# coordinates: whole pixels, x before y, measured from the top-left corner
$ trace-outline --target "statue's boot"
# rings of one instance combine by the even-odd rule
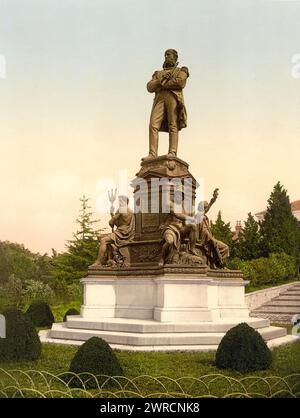
[[[175,156],[177,155],[178,143],[178,132],[171,132],[169,135],[169,147],[168,156]]]
[[[146,160],[150,159],[157,158],[158,154],[158,131],[153,132],[153,130],[151,126],[150,125],[149,132],[149,155],[141,160]]]
[[[157,158],[157,155],[150,153],[149,152],[148,156],[142,158],[142,161],[149,160],[156,158]]]

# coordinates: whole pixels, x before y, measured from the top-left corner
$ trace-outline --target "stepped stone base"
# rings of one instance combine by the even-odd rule
[[[207,351],[216,350],[222,338],[229,329],[241,322],[237,319],[225,320],[210,324],[206,323],[160,323],[156,321],[146,320],[139,320],[119,319],[96,321],[85,321],[81,316],[74,316],[73,318],[69,317],[67,323],[54,324],[51,330],[44,331],[40,331],[41,342],[66,344],[75,345],[80,345],[85,341],[94,336],[100,337],[107,341],[112,348],[116,349],[132,351]],[[268,319],[248,318],[245,322],[259,331],[270,348],[277,346],[294,342],[299,339],[293,336],[287,335],[285,328],[276,327],[270,326]]]
[[[229,329],[242,322],[246,322],[259,331],[270,346],[295,341],[294,337],[286,336],[286,328],[271,327],[268,319],[250,318],[248,309],[245,303],[244,288],[247,283],[239,271],[221,270],[210,270],[205,266],[189,266],[167,265],[162,267],[144,266],[143,271],[138,267],[130,267],[119,269],[104,268],[92,269],[88,277],[81,280],[84,286],[84,302],[80,316],[69,316],[66,323],[53,324],[51,331],[40,331],[41,341],[69,344],[80,344],[94,336],[102,337],[114,348],[125,350],[156,351],[191,350],[207,351],[216,350],[222,338]]]

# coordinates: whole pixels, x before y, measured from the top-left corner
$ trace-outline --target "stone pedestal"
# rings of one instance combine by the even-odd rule
[[[244,321],[259,331],[270,347],[297,341],[297,337],[287,335],[286,328],[272,327],[267,319],[251,318],[244,297],[245,282],[240,271],[209,270],[206,266],[190,267],[169,265],[162,267],[145,266],[143,270],[138,267],[90,269],[88,277],[82,279],[84,290],[84,303],[79,316],[69,316],[66,323],[52,325],[52,330],[40,332],[41,341],[68,344],[80,344],[94,336],[104,338],[115,349],[150,351],[196,350],[201,351],[216,350],[226,331]]]
[[[242,318],[247,318],[249,313],[244,299],[244,288],[247,282],[243,280],[241,273],[237,271],[232,271],[226,273],[209,270],[205,267],[192,268],[188,267],[164,266],[166,267],[154,269],[150,267],[143,270],[130,268],[114,272],[105,276],[105,270],[98,273],[94,271],[92,276],[82,279],[84,290],[84,304],[81,310],[82,317],[90,319],[109,318],[152,319],[162,322],[208,322],[235,316]]]

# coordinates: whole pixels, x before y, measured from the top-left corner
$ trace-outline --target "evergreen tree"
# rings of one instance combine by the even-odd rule
[[[211,220],[210,224],[211,230],[213,235],[216,239],[221,241],[228,245],[230,249],[231,251],[233,247],[233,239],[232,241],[233,234],[231,230],[231,228],[230,223],[226,223],[222,220],[221,211],[219,211],[218,214],[215,224]]]
[[[261,255],[261,236],[259,227],[259,223],[258,223],[250,212],[247,219],[244,223],[244,228],[240,233],[237,241],[235,247],[235,255],[240,258],[245,260],[249,260],[259,258]]]
[[[53,259],[52,263],[53,267],[52,274],[57,280],[69,283],[81,278],[87,273],[88,267],[90,265],[94,262],[97,256],[98,246],[97,236],[101,230],[94,229],[93,225],[99,221],[97,220],[93,220],[93,212],[90,211],[90,207],[88,204],[89,199],[84,196],[80,199],[81,207],[79,215],[76,221],[79,227],[75,233],[73,233],[73,239],[68,241],[66,246],[67,250],[66,252],[58,254],[53,250]]]
[[[269,199],[266,213],[264,218],[260,223],[262,239],[262,249],[263,255],[267,256],[271,253],[278,252],[276,253],[283,252],[292,256],[299,257],[299,230],[297,227],[297,221],[292,213],[288,193],[279,182],[274,187]]]
[[[9,275],[9,262],[7,257],[6,254],[3,243],[1,241],[0,244],[0,285],[8,281]]]

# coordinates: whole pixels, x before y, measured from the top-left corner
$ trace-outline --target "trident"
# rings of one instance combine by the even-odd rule
[[[114,214],[115,206],[114,208],[114,203],[116,199],[117,191],[117,189],[113,190],[112,188],[111,191],[108,191],[108,197],[111,204],[110,209],[110,213],[112,217]],[[112,233],[114,229],[114,227],[113,226],[112,229]]]

